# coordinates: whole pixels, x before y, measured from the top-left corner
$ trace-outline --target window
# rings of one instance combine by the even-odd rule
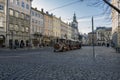
[[[24,27],[21,27],[21,31],[24,32]]]
[[[37,25],[37,32],[39,32],[39,27]]]
[[[30,18],[27,14],[25,18],[27,19],[25,20],[30,20]]]
[[[34,11],[32,11],[32,16],[34,16]]]
[[[22,12],[21,17],[23,20],[25,16]]]
[[[9,13],[12,17],[14,14],[13,10],[11,9],[10,8]]]
[[[32,30],[34,33],[34,26],[32,24]]]
[[[33,24],[34,23],[34,19],[32,19]]]
[[[35,13],[36,18],[37,17],[37,13]]]
[[[3,17],[0,17],[0,27],[4,27],[3,22]]]
[[[20,3],[19,0],[16,0],[16,3],[19,7]]]
[[[14,25],[13,24],[9,24],[9,30],[14,30]]]
[[[26,9],[29,9],[29,5],[27,3],[26,5]]]
[[[28,26],[27,28],[26,26],[26,32],[30,31],[29,30]]]
[[[15,30],[18,31],[19,29],[18,25],[15,25]]]
[[[3,12],[4,10],[4,6],[0,4],[0,12]]]
[[[18,17],[19,17],[19,12],[15,11],[15,16]]]
[[[14,0],[10,0],[11,3],[14,3]]]
[[[25,4],[26,3],[22,2],[22,6],[24,9],[25,5]]]
[[[37,19],[35,23],[37,24]]]
[[[40,19],[40,14],[38,14],[38,15]]]

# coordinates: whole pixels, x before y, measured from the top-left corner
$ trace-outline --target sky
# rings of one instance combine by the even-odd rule
[[[90,4],[92,1],[96,1],[94,0],[89,0],[82,2],[79,0],[33,0],[32,4],[33,5],[31,6],[35,8],[36,6],[38,10],[41,10],[42,7],[44,10],[44,11],[48,11],[51,15],[52,12],[54,16],[55,14],[57,17],[61,17],[62,20],[66,22],[71,22],[73,17],[74,12],[75,13],[77,18],[78,24],[79,25],[78,28],[80,33],[88,33],[92,31],[91,17],[93,16],[94,18],[94,29],[96,29],[96,27],[102,26],[111,27],[111,23],[110,20],[106,19],[106,16],[102,14],[103,12],[103,8],[100,7],[90,6]],[[65,4],[70,4],[72,5],[65,6],[63,5],[67,5]],[[59,8],[57,7],[60,7],[63,6],[65,7]],[[72,2],[74,4],[71,4]]]

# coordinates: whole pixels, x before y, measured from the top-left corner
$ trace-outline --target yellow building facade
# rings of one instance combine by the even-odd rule
[[[62,21],[61,22],[61,39],[68,39],[68,24]]]
[[[53,35],[55,39],[60,38],[61,38],[61,25],[60,22],[61,24],[61,19],[56,17],[57,16],[53,16]]]

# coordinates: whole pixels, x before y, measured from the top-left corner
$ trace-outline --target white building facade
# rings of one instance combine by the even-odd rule
[[[32,43],[30,43],[34,46],[39,46],[37,45],[41,44],[42,38],[42,36],[44,32],[44,16],[42,12],[38,10],[36,9],[38,8],[32,8],[31,11],[31,22],[30,35]]]

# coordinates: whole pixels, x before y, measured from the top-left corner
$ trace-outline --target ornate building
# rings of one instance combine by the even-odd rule
[[[31,8],[31,4],[32,0],[0,0],[0,21],[1,21],[0,25],[1,27],[0,32],[5,33],[3,34],[0,33],[0,35],[4,36],[5,41],[3,41],[6,47],[10,47],[12,48],[19,47],[28,46],[29,40],[30,34],[29,36],[30,28],[30,18],[31,18],[30,14]],[[0,45],[2,43],[1,39],[0,41]]]
[[[54,42],[58,41],[56,40],[59,39],[61,38],[61,18],[57,18],[56,16],[53,16],[53,32]]]
[[[31,11],[31,22],[30,35],[31,39],[32,43],[31,41],[32,46],[36,47],[40,45],[41,43],[42,45],[42,39],[44,31],[44,15],[42,11],[37,10],[37,8],[32,8]]]
[[[51,45],[52,39],[53,41],[53,35],[54,37],[53,32],[53,14],[49,14],[49,12],[45,12],[47,13],[44,13],[44,31],[43,35],[44,33],[43,42],[45,45]]]
[[[6,0],[0,0],[0,47],[4,47],[5,45],[5,41],[6,37],[5,39],[6,33],[6,7],[7,3]]]
[[[78,40],[79,31],[78,30],[78,23],[76,18],[76,14],[74,12],[73,20],[71,25],[72,29],[72,39],[74,40]]]
[[[120,16],[117,11],[116,12],[113,8],[112,10],[112,35],[113,39],[112,42],[114,46],[120,46]],[[118,8],[120,9],[120,0],[112,0],[112,4]]]

